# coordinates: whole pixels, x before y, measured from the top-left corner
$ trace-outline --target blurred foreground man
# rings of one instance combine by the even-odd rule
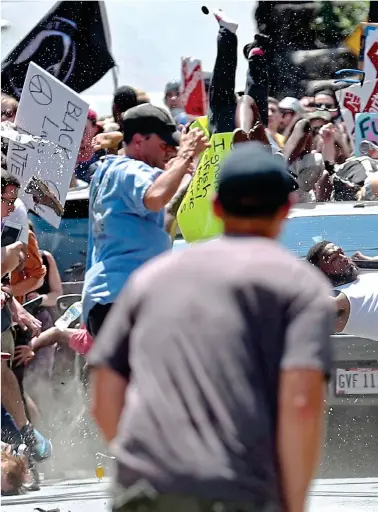
[[[256,143],[246,143],[236,148],[224,162],[220,174],[218,195],[214,202],[214,212],[224,221],[225,235],[218,240],[198,245],[179,253],[163,255],[134,273],[107,320],[90,357],[93,368],[93,413],[108,442],[112,440],[118,464],[114,511],[190,511],[303,512],[307,490],[315,470],[321,445],[325,391],[331,364],[329,337],[334,321],[327,280],[307,263],[298,261],[275,241],[290,207],[293,182],[283,163]]]

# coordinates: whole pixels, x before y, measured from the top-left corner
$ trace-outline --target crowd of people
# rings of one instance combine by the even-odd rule
[[[305,262],[299,262],[276,242],[290,207],[297,202],[378,200],[378,146],[371,142],[367,156],[356,157],[332,87],[316,91],[311,97],[275,99],[269,96],[269,39],[259,34],[244,49],[247,73],[245,92],[235,91],[238,25],[219,10],[214,11],[219,27],[214,71],[204,78],[208,113],[204,129],[190,127],[195,119],[184,111],[179,80],[169,81],[164,92],[165,109],[152,105],[146,92],[122,85],[114,94],[112,114],[102,119],[90,108],[71,184],[72,188],[89,186],[89,218],[87,264],[82,293],[83,318],[64,329],[55,326],[53,309],[64,290],[53,254],[40,249],[25,207],[18,197],[21,182],[7,170],[6,141],[2,141],[1,200],[2,228],[7,220],[22,226],[18,242],[2,246],[2,343],[1,387],[2,495],[40,489],[37,464],[51,457],[52,448],[41,417],[37,381],[52,382],[56,345],[64,344],[88,359],[93,375],[92,413],[107,441],[114,441],[117,455],[117,482],[114,510],[125,511],[144,503],[148,510],[182,508],[192,511],[219,504],[226,510],[302,512],[320,447],[325,383],[331,375],[330,333],[341,332],[378,340],[378,284],[375,278],[359,275],[358,260],[378,260],[359,253],[351,259],[331,241],[322,241],[311,249]],[[210,244],[201,244],[179,254],[170,254],[177,231],[177,212],[201,158],[216,133],[232,133],[232,152],[223,161],[213,205],[214,214],[223,221],[225,236]],[[19,105],[12,97],[1,95],[2,122],[13,123]],[[331,286],[340,292],[333,301]]]

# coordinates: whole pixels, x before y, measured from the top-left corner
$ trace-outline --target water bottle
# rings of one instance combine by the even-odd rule
[[[82,303],[80,302],[75,302],[74,304],[70,306],[62,316],[57,320],[56,319],[55,325],[59,330],[63,330],[69,327],[71,323],[78,319],[81,316],[82,312]]]

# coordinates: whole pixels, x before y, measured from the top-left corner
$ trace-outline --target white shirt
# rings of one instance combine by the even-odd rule
[[[374,272],[369,272],[364,274],[360,274],[355,281],[335,288],[344,294],[348,300],[350,305],[350,312],[348,320],[342,333],[378,341],[378,273]]]
[[[21,226],[21,230],[20,235],[18,240],[24,243],[24,244],[28,244],[29,227],[27,210],[23,202],[18,198],[17,198],[15,202],[15,210],[11,214],[7,216],[6,220],[10,221]]]

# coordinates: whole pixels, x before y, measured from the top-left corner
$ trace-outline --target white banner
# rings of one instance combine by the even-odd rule
[[[75,167],[80,145],[87,119],[89,105],[75,92],[51,75],[35,64],[31,62],[28,69],[15,121],[18,131],[36,136],[33,140],[26,145],[10,141],[8,153],[8,170],[20,180],[23,191],[21,197],[27,208],[33,211],[43,218],[55,228],[59,227],[65,201]]]
[[[378,113],[378,80],[372,80],[370,81],[365,81],[363,86],[356,84],[336,92],[343,118],[346,123],[349,135],[354,139],[355,127],[355,118],[358,113],[367,112]]]
[[[369,141],[374,143],[378,146],[378,113],[370,113],[366,112],[357,114],[355,120],[355,155],[360,157],[363,153],[361,151],[361,143],[364,141]]]
[[[369,26],[367,30],[365,42],[364,59],[364,65],[363,69],[365,73],[365,81],[374,80],[378,78],[378,27]]]

